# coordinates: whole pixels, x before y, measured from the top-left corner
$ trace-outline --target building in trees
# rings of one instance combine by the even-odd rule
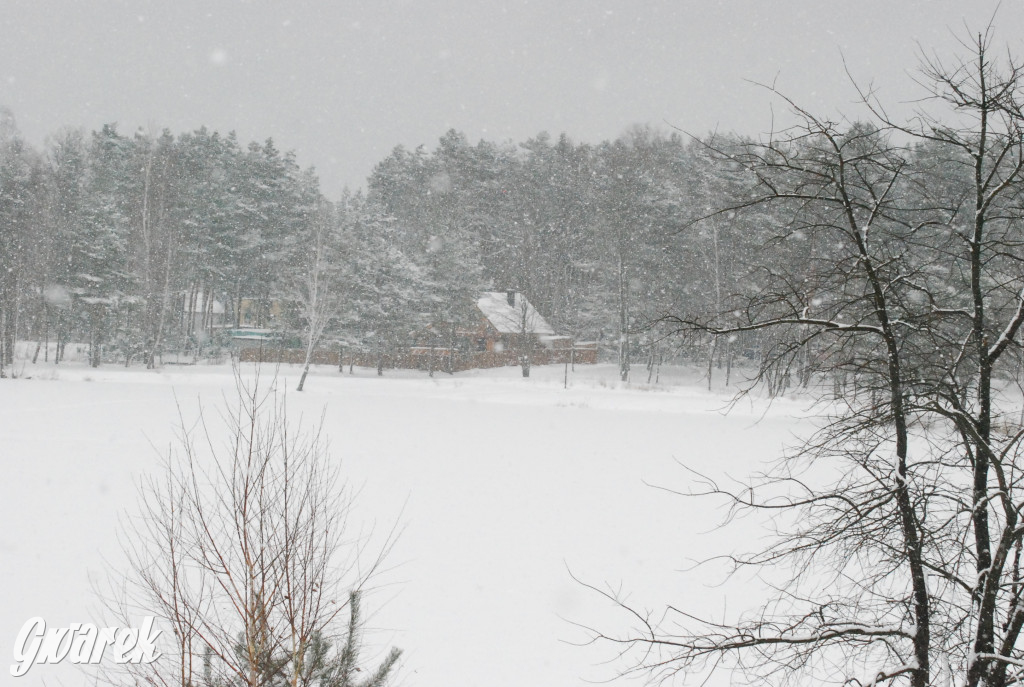
[[[391,368],[455,371],[516,365],[579,363],[592,364],[597,362],[597,343],[576,343],[569,335],[559,335],[521,292],[502,292],[484,292],[461,308],[468,314],[453,325],[447,320],[437,321],[410,332],[404,344],[400,342],[382,352],[371,339],[363,346],[327,344],[309,354],[314,364],[376,366],[380,370]],[[281,345],[267,347],[261,338],[261,344],[246,346],[241,352],[241,361],[301,363],[303,359],[299,350]],[[401,323],[385,323],[380,325],[397,331]],[[325,341],[337,336],[338,332],[327,332]]]

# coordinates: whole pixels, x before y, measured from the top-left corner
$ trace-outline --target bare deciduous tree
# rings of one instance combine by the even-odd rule
[[[130,567],[110,605],[123,621],[138,615],[154,615],[174,644],[161,646],[165,657],[149,665],[125,666],[129,672],[110,676],[127,684],[194,686],[352,687],[361,643],[360,596],[372,576],[379,570],[393,537],[368,559],[364,541],[346,531],[350,502],[319,430],[304,432],[289,425],[284,400],[272,382],[267,389],[258,377],[252,383],[238,379],[238,404],[224,416],[229,441],[202,416],[195,430],[182,430],[177,453],[168,460],[164,474],[145,481],[140,488],[141,515],[131,521],[124,538]],[[398,661],[399,650],[390,651],[365,687],[381,687]]]
[[[707,145],[725,164],[740,168],[749,181],[747,194],[730,205],[728,212],[771,210],[763,251],[749,257],[749,274],[717,312],[680,314],[670,319],[681,332],[721,335],[772,333],[762,339],[760,382],[798,372],[822,380],[855,378],[856,387],[823,383],[821,428],[766,477],[729,489],[704,476],[687,494],[725,498],[734,514],[755,511],[776,519],[780,534],[766,549],[730,558],[737,569],[790,571],[763,606],[734,618],[697,618],[672,605],[660,617],[629,608],[616,594],[606,594],[634,615],[633,631],[596,634],[639,653],[631,668],[661,677],[712,669],[723,661],[765,680],[860,685],[892,684],[1002,687],[1024,681],[1024,580],[1021,575],[1024,499],[1023,428],[1014,402],[1001,392],[1018,374],[1009,352],[1019,347],[1024,313],[1024,92],[1024,66],[1011,58],[996,60],[989,31],[965,43],[971,56],[950,66],[925,58],[922,71],[931,96],[924,106],[946,105],[948,122],[924,109],[909,125],[894,123],[871,93],[863,93],[875,123],[835,123],[816,117],[787,99],[800,124],[760,141],[711,142]]]
[[[296,391],[303,390],[315,350],[321,340],[325,327],[336,313],[338,298],[334,259],[331,240],[335,222],[329,205],[321,199],[310,222],[308,236],[304,238],[299,248],[300,253],[298,282],[295,291],[305,325],[305,353],[302,373]]]

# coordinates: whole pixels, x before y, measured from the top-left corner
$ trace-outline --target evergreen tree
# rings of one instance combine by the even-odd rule
[[[12,115],[7,110],[0,110],[0,375],[4,375],[4,366],[13,362],[14,345],[25,315],[38,298],[38,284],[30,276],[33,258],[38,252],[36,248],[40,241],[39,226],[42,187],[39,170],[40,165],[34,154],[27,148],[16,128]]]
[[[421,269],[403,251],[397,236],[397,223],[383,214],[374,204],[357,195],[346,206],[339,208],[346,243],[351,251],[345,289],[357,340],[372,349],[377,363],[377,373],[382,376],[386,359],[413,343],[417,331],[426,325],[429,311],[425,303],[425,281]]]
[[[130,229],[128,206],[136,179],[131,178],[128,162],[131,151],[131,142],[118,134],[114,125],[105,125],[101,131],[93,134],[89,147],[81,230],[73,238],[69,282],[88,336],[90,366],[99,366],[102,360],[102,347],[109,343],[123,347],[130,345],[127,340],[128,330],[136,302],[128,252]]]

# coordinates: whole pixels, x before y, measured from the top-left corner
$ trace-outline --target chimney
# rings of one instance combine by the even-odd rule
[[[516,291],[507,291],[507,301],[509,306],[514,308],[516,304],[515,303],[515,299]]]

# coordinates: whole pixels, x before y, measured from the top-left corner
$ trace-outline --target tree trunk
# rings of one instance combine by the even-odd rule
[[[622,249],[620,247],[618,263],[618,289],[619,311],[619,356],[620,378],[622,382],[628,382],[630,369],[629,313],[628,308],[628,285],[625,260]]]
[[[45,308],[44,333],[44,362],[48,362],[48,350],[50,327],[49,307]]]
[[[522,372],[522,377],[527,378],[530,376],[532,347],[532,336],[528,334],[523,334],[520,347],[520,364]]]
[[[726,342],[727,351],[726,360],[727,360],[726,367],[725,387],[729,387],[731,378],[731,373],[734,360],[734,348],[731,341],[728,338]]]
[[[6,336],[5,334],[7,315],[5,308],[0,307],[0,379],[1,379],[6,377],[5,368],[6,350],[5,352],[6,342]]]
[[[710,392],[712,388],[713,364],[718,344],[718,336],[713,334],[711,344],[709,348],[707,372],[707,387]]]
[[[455,366],[454,360],[456,344],[456,326],[453,321],[451,325],[447,361],[447,372],[449,375],[453,375]]]
[[[166,258],[163,289],[154,341],[147,362],[147,369],[154,369],[156,366],[156,357],[160,356],[162,365],[162,350],[163,338],[167,312],[170,306],[171,295],[171,291],[170,287],[171,283],[172,247],[168,245],[167,260]]]
[[[55,365],[59,365],[61,359],[63,355],[64,336],[63,329],[63,314],[58,311],[58,316],[54,362]]]
[[[90,342],[89,361],[90,367],[98,368],[101,363],[99,327],[98,318],[94,305],[90,310]]]

